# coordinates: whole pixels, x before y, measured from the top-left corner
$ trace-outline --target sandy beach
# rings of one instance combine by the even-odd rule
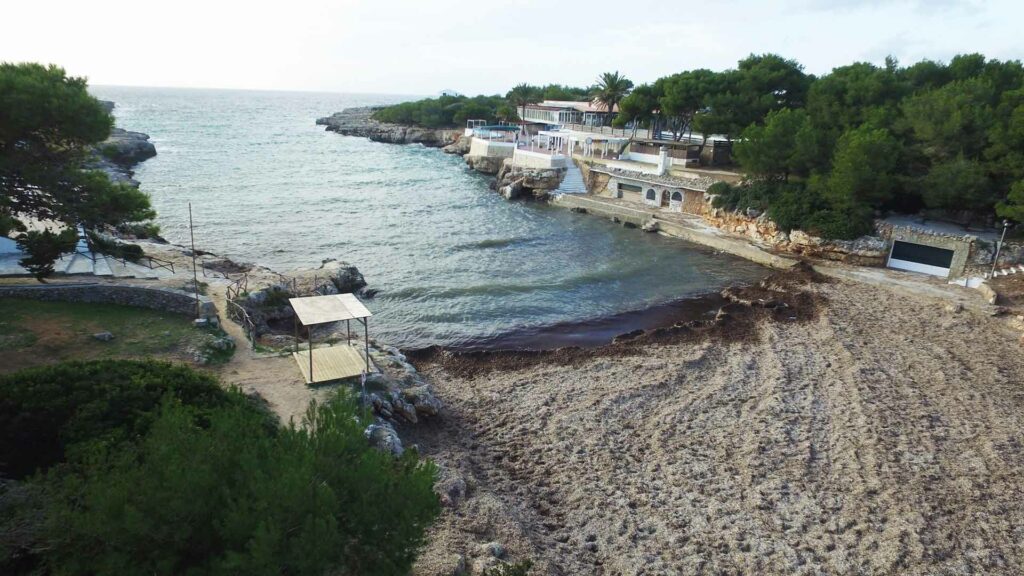
[[[532,559],[539,574],[1024,574],[1024,476],[1024,373],[1019,332],[1008,319],[862,283],[833,280],[799,286],[814,308],[797,318],[759,313],[737,333],[721,330],[632,347],[628,352],[534,361],[456,362],[439,360],[424,365],[446,407],[442,419],[401,430],[404,437],[442,465],[446,507],[415,574],[451,573],[461,554],[470,570],[494,563],[481,545],[495,540],[507,549],[507,560]]]

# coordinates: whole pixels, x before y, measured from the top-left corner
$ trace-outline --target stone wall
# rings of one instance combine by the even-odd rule
[[[196,313],[195,294],[178,290],[167,288],[106,284],[49,284],[45,285],[11,286],[0,286],[0,298],[20,298],[44,301],[54,301],[114,304],[144,308],[192,316]],[[212,300],[205,296],[200,295],[200,316],[206,318],[217,317],[217,309]]]

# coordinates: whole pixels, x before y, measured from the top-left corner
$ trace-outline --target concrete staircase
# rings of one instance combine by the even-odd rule
[[[170,271],[159,268],[150,268],[143,265],[117,259],[101,254],[75,252],[63,255],[54,265],[55,274],[74,275],[90,275],[104,277],[136,278],[147,279],[159,279],[173,275]]]
[[[571,163],[562,181],[559,186],[554,192],[556,194],[585,194],[587,191],[581,171],[573,164]]]
[[[93,253],[90,249],[85,231],[79,226],[77,242],[74,251],[64,254],[54,263],[54,273],[64,275],[111,277],[151,279],[158,279],[173,276],[173,272],[165,268],[148,266],[118,259],[101,254]],[[5,245],[5,250],[0,253],[0,276],[26,276],[30,273],[20,265],[19,260],[25,255]]]

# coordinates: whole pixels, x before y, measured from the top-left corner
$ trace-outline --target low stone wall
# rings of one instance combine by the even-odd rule
[[[0,286],[0,298],[20,298],[44,301],[53,301],[114,304],[144,308],[192,316],[196,313],[195,294],[168,288],[105,284],[48,284],[50,285],[10,286]],[[206,318],[217,317],[217,308],[210,298],[200,295],[199,300],[200,316]]]
[[[744,241],[717,234],[702,231],[673,222],[655,218],[648,211],[600,201],[578,195],[560,195],[551,201],[555,205],[613,219],[620,222],[628,223],[639,228],[653,226],[651,229],[663,234],[726,252],[769,267],[785,269],[794,265],[796,260],[776,255],[761,249]]]

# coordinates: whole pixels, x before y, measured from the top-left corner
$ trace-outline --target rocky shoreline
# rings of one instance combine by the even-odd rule
[[[421,144],[428,147],[441,148],[453,143],[462,135],[462,130],[452,129],[431,129],[378,122],[370,116],[381,107],[359,107],[345,109],[330,116],[317,119],[315,124],[325,126],[326,130],[348,136],[364,137],[376,142],[399,144]]]
[[[134,179],[134,167],[139,163],[157,155],[156,147],[150,141],[150,136],[140,132],[130,131],[114,127],[108,138],[94,147],[86,164],[87,168],[101,171],[107,174],[112,182],[125,184],[138,188],[140,183]],[[114,102],[100,100],[101,105],[111,114],[116,105]]]

